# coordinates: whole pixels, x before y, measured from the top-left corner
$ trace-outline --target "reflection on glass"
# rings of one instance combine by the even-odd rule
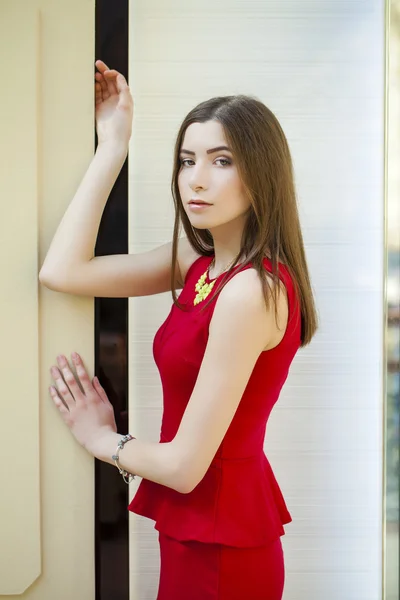
[[[386,393],[386,526],[385,537],[386,551],[385,555],[386,589],[385,600],[399,600],[399,578],[398,574],[399,556],[399,461],[400,365],[400,213],[399,209],[400,201],[400,109],[400,0],[391,0],[390,11],[389,66],[388,157],[387,218],[387,278],[386,282],[387,316],[386,347],[387,366]]]
[[[95,483],[95,531],[96,583],[95,600],[124,600],[129,598],[129,515],[127,510],[129,489],[113,465],[96,460]],[[95,302],[95,341],[96,373],[114,408],[118,433],[128,433],[128,371],[127,367],[128,303],[127,298],[97,298]],[[128,76],[128,0],[96,0],[95,7],[96,26],[95,57]],[[128,161],[126,161],[111,192],[102,217],[95,249],[96,256],[128,253]]]

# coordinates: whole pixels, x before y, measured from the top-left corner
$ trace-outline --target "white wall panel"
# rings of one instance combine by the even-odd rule
[[[377,600],[381,598],[382,428],[383,225],[384,195],[385,6],[383,0],[333,1],[324,0],[232,1],[189,3],[182,0],[134,0],[130,13],[130,81],[135,101],[134,129],[130,157],[130,252],[142,252],[172,239],[173,205],[169,190],[173,144],[181,120],[194,105],[212,96],[245,93],[257,95],[276,114],[286,134],[293,155],[305,243],[321,322],[320,329],[312,345],[299,353],[282,396],[270,418],[265,446],[294,520],[283,539],[286,562],[285,600]],[[150,298],[131,299],[130,361],[131,427],[135,435],[158,441],[162,408],[161,386],[151,353],[152,337],[170,308],[170,294]],[[158,582],[159,559],[157,536],[152,521],[132,515],[132,598],[147,600],[155,598]]]

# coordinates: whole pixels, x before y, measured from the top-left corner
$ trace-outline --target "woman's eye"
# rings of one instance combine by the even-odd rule
[[[194,161],[190,159],[180,159],[180,164],[183,166],[191,166],[186,164],[189,162],[193,163]],[[226,164],[222,165],[223,166],[227,166],[231,164],[231,161],[227,159],[219,158],[221,159],[216,159],[216,162],[221,162],[221,161]]]
[[[227,166],[231,164],[231,163],[228,159],[224,159],[220,158],[222,159],[217,159],[217,161],[221,161],[225,163],[227,164],[222,166]]]

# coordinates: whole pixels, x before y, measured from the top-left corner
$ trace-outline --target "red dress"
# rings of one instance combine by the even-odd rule
[[[291,362],[300,345],[301,327],[300,312],[291,278],[286,268],[280,264],[280,277],[287,289],[289,309],[288,324],[283,338],[278,347],[260,354],[232,421],[205,475],[195,489],[186,495],[146,479],[142,480],[129,507],[130,511],[155,520],[155,528],[160,534],[181,543],[192,541],[248,549],[259,546],[268,547],[285,533],[283,525],[292,520],[280,489],[263,448],[268,418],[287,377]],[[216,302],[211,302],[204,312],[200,310],[215,292],[222,276],[218,277],[209,297],[194,307],[195,286],[200,276],[205,272],[213,257],[201,256],[189,268],[179,300],[190,309],[184,312],[173,304],[170,313],[155,335],[153,346],[153,355],[160,374],[163,392],[163,413],[160,438],[160,443],[171,441],[175,436],[194,387],[208,340],[208,329]],[[265,269],[272,271],[271,262],[264,258]],[[236,272],[251,267],[251,263],[244,267],[238,266]],[[203,593],[199,598],[213,598]],[[254,598],[247,594],[247,600]]]

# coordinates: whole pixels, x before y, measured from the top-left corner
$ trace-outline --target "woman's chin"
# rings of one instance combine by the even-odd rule
[[[191,223],[194,229],[201,230],[210,230],[210,225],[207,224]]]
[[[192,226],[197,229],[208,229],[212,226],[208,220],[201,218],[195,218],[194,219],[192,215],[189,216],[188,214],[188,218]]]

